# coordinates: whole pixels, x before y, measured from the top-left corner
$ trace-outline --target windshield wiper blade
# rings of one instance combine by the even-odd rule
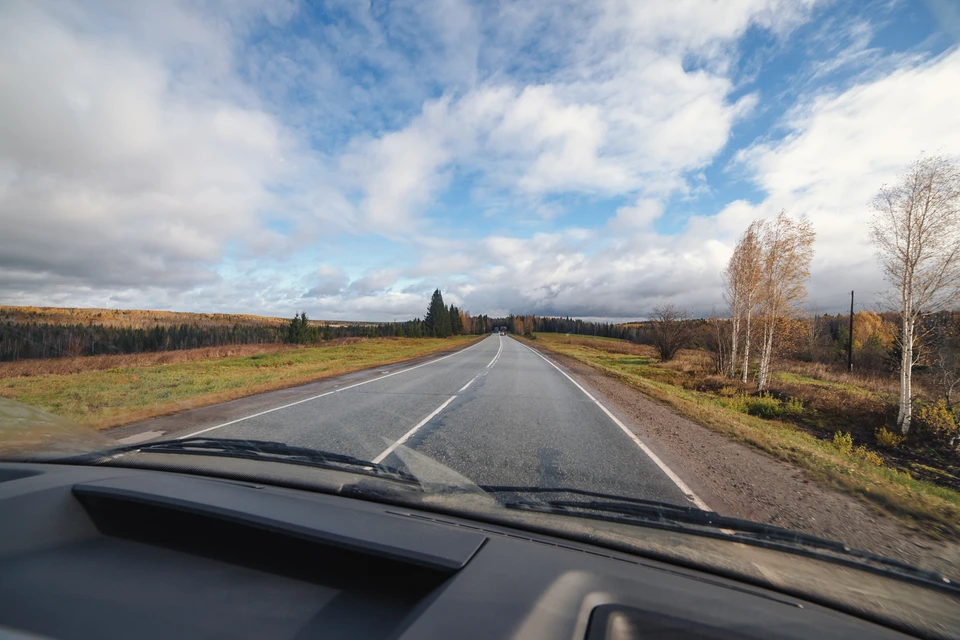
[[[807,545],[839,552],[846,552],[850,549],[842,543],[774,526],[728,516],[721,516],[715,512],[702,510],[697,508],[658,504],[648,505],[605,500],[580,501],[574,500],[548,500],[538,503],[550,509],[593,511],[688,525],[698,526],[719,530],[729,535],[746,535],[762,536],[763,538]],[[527,503],[519,501],[505,504],[509,507],[538,506],[537,502]]]
[[[696,508],[572,489],[556,488],[550,489],[528,488],[530,493],[566,493],[604,497],[604,500],[519,500],[502,503],[506,508],[580,517],[630,524],[635,523],[656,528],[736,541],[772,549],[791,552],[818,559],[832,561],[919,583],[944,589],[954,594],[960,593],[960,587],[949,578],[939,573],[922,569],[906,563],[861,550],[851,548],[840,542],[757,522],[726,516]],[[524,493],[524,487],[503,488],[504,492]]]
[[[530,501],[509,501],[504,503],[505,507],[518,509],[539,507],[548,510],[570,510],[593,511],[609,514],[616,514],[672,523],[692,525],[721,530],[728,533],[761,535],[767,538],[795,542],[841,552],[850,551],[843,543],[752,521],[726,516],[691,506],[596,492],[572,488],[557,487],[553,488],[481,485],[483,489],[494,493],[533,494],[568,494],[598,498],[594,500],[563,500],[553,499]]]
[[[417,479],[408,472],[392,467],[359,459],[352,456],[285,444],[280,442],[245,439],[226,439],[195,437],[179,440],[165,440],[125,446],[94,454],[99,459],[133,452],[164,453],[225,457],[264,461],[273,461],[329,469],[348,469],[352,472],[366,474],[419,485]]]
[[[527,486],[497,485],[478,485],[482,489],[490,493],[509,493],[526,495],[547,494],[571,494],[613,500],[623,503],[641,505],[668,510],[672,512],[683,512],[690,511],[703,513],[703,510],[693,506],[687,506],[671,503],[598,492],[568,487],[549,487]]]

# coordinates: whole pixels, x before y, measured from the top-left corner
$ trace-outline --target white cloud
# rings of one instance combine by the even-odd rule
[[[231,98],[227,90],[219,98],[208,95],[209,83],[219,83],[230,52],[225,36],[202,19],[172,6],[161,17],[179,27],[178,38],[208,53],[203,61],[218,60],[211,73],[202,80],[182,69],[174,73],[164,62],[166,55],[176,56],[174,43],[157,42],[153,51],[125,38],[106,36],[86,27],[89,16],[71,4],[58,11],[29,3],[7,3],[0,12],[0,59],[4,60],[0,86],[0,201],[4,230],[0,237],[0,272],[8,296],[33,293],[29,280],[17,287],[21,272],[45,273],[45,285],[117,288],[155,285],[183,289],[217,281],[216,266],[229,242],[253,239],[261,243],[271,235],[260,228],[260,213],[275,203],[270,184],[290,176],[283,156],[297,151],[274,117]],[[146,13],[161,18],[144,4]]]
[[[655,199],[640,199],[632,205],[618,208],[614,217],[610,222],[611,230],[618,231],[648,228],[651,224],[663,214],[663,203]]]
[[[781,209],[811,218],[818,235],[809,296],[811,309],[836,311],[851,288],[858,290],[859,299],[870,304],[883,286],[868,239],[869,201],[882,183],[892,181],[919,152],[950,152],[960,147],[960,85],[950,80],[960,76],[960,50],[954,50],[938,58],[904,67],[881,78],[868,78],[841,93],[815,96],[789,113],[783,124],[789,133],[781,140],[758,143],[738,155],[740,160],[768,196],[757,204],[741,200],[731,202],[716,216],[692,216],[681,233],[663,237],[649,230],[649,223],[660,215],[661,207],[657,199],[643,198],[619,209],[609,225],[611,234],[576,232],[537,235],[530,239],[490,238],[476,256],[469,287],[463,287],[466,308],[499,308],[504,311],[573,314],[613,317],[636,317],[662,301],[676,302],[703,314],[722,307],[718,277],[736,238],[755,217],[773,216]]]
[[[865,70],[858,84],[841,92],[811,94],[787,113],[773,131],[786,137],[759,140],[737,156],[736,167],[754,178],[764,200],[730,202],[715,216],[693,210],[684,229],[666,237],[653,231],[671,197],[705,187],[703,172],[725,148],[737,123],[764,111],[769,96],[737,84],[743,34],[756,27],[784,37],[810,16],[812,1],[765,0],[641,3],[625,0],[470,3],[456,0],[398,3],[384,16],[368,5],[342,4],[346,24],[311,23],[304,34],[276,28],[301,15],[297,4],[251,0],[204,5],[123,3],[111,6],[10,2],[0,10],[0,299],[7,302],[260,310],[289,314],[303,306],[315,317],[386,320],[423,314],[431,290],[440,285],[449,301],[479,312],[505,311],[634,317],[667,299],[706,313],[719,299],[717,278],[734,240],[752,218],[785,209],[810,216],[819,234],[812,297],[840,288],[877,289],[880,285],[865,232],[870,196],[922,150],[951,152],[960,147],[960,50],[926,61],[920,53],[884,55],[874,44],[870,21],[856,22],[838,42],[831,57],[800,75],[806,92],[820,76]],[[586,229],[563,227],[564,200],[554,197],[570,193],[590,203],[614,196],[626,204]],[[342,265],[315,244],[326,234],[350,234],[350,246],[362,246],[366,233],[390,237],[390,252],[352,256]],[[464,213],[455,203],[436,207],[451,185],[470,202]],[[489,214],[474,238],[465,216],[479,217]],[[520,238],[498,227],[503,219],[526,231]]]
[[[921,152],[955,154],[960,145],[960,88],[960,50],[955,49],[937,58],[902,68],[886,76],[862,82],[841,93],[817,96],[794,109],[786,118],[787,135],[783,140],[757,144],[739,153],[739,160],[754,174],[757,185],[769,194],[757,211],[771,213],[783,207],[793,214],[807,214],[818,232],[817,255],[813,267],[813,284],[818,290],[862,288],[871,294],[883,287],[868,238],[868,226],[872,215],[868,203],[883,183],[890,182]]]
[[[350,293],[356,295],[369,295],[385,291],[395,283],[399,276],[399,271],[395,269],[376,269],[365,274],[361,277],[351,282],[349,288]]]
[[[311,288],[301,297],[305,299],[318,298],[339,295],[349,282],[348,276],[344,273],[342,269],[329,265],[321,265],[317,270],[315,278],[309,278],[308,286]]]
[[[556,57],[549,75],[524,84],[499,73],[439,98],[426,101],[420,113],[404,127],[376,139],[355,142],[345,164],[362,193],[361,208],[367,219],[388,232],[420,228],[418,222],[457,172],[476,176],[485,194],[506,191],[515,197],[534,198],[533,210],[539,197],[560,193],[667,195],[687,188],[685,173],[706,166],[726,144],[733,124],[754,110],[757,98],[753,94],[730,100],[734,87],[728,75],[730,63],[736,59],[736,40],[752,25],[784,31],[802,20],[812,3],[783,3],[773,0],[751,0],[738,2],[636,4],[632,2],[607,2],[588,6],[502,5],[498,15],[485,17],[499,28],[479,57],[522,63],[517,57],[536,57],[540,47]],[[685,67],[691,58],[699,63],[693,68]]]

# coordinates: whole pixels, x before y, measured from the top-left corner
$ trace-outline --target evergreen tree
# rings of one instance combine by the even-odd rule
[[[451,332],[450,315],[448,310],[443,301],[441,291],[437,288],[432,296],[424,321],[425,335],[444,338],[450,336]]]
[[[288,330],[287,342],[297,344],[301,344],[307,342],[308,338],[307,316],[304,311],[303,313],[295,315],[290,324]]]
[[[449,308],[450,321],[451,325],[451,331],[452,335],[459,335],[463,333],[463,321],[460,314],[460,310],[452,304],[451,304]]]

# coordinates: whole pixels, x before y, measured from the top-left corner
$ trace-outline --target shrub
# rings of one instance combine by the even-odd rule
[[[916,412],[914,422],[917,431],[925,435],[941,441],[948,441],[957,436],[958,427],[953,414],[945,400],[942,398],[935,403],[921,405]]]
[[[768,393],[764,392],[761,395],[750,400],[747,409],[747,413],[763,418],[773,418],[782,414],[782,405],[780,401]]]
[[[883,459],[875,453],[866,449],[863,445],[856,447],[853,451],[853,455],[870,463],[879,466],[883,466]]]
[[[723,397],[717,398],[720,404],[730,409],[743,413],[748,413],[748,398],[742,395],[737,395],[732,397]]]
[[[840,452],[848,455],[852,454],[853,448],[853,443],[852,436],[848,433],[837,431],[834,436],[833,441],[833,446]]]
[[[740,395],[740,391],[737,387],[731,386],[724,386],[719,389],[718,394],[719,396],[728,398],[732,398]]]
[[[899,435],[887,430],[885,427],[881,427],[875,434],[876,444],[881,447],[888,448],[893,448],[898,446],[905,440],[904,436]]]
[[[787,415],[798,416],[802,414],[804,409],[802,401],[798,398],[794,397],[790,397],[783,405],[782,410],[783,414]]]

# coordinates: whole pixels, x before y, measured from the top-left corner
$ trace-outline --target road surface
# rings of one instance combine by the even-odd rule
[[[601,404],[550,361],[513,338],[494,334],[463,350],[434,360],[369,373],[357,382],[341,379],[336,386],[319,387],[315,395],[265,394],[259,405],[248,405],[241,416],[199,410],[177,416],[177,429],[129,437],[129,442],[149,437],[180,438],[198,435],[213,437],[269,440],[345,454],[402,468],[406,465],[395,452],[397,446],[408,447],[439,462],[478,484],[574,488],[705,507],[683,482]]]

